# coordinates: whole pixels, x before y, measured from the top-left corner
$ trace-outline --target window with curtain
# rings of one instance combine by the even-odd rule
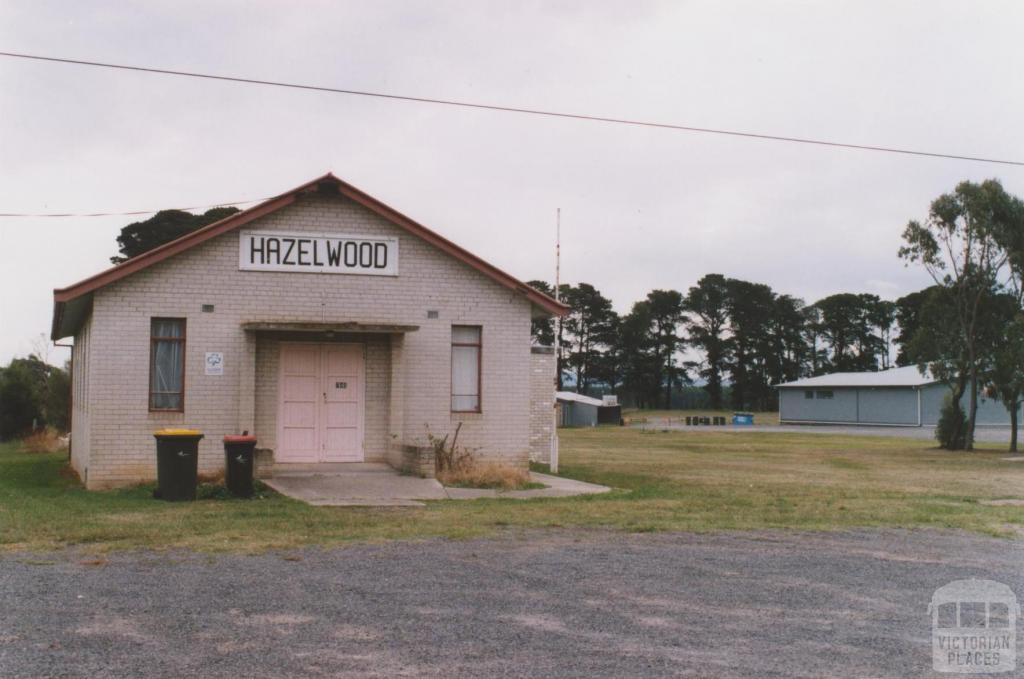
[[[153,318],[151,322],[150,396],[149,405],[150,410],[182,411],[184,406],[184,363],[185,341],[185,319],[161,318]]]
[[[481,412],[480,390],[481,380],[481,326],[452,326],[452,368],[451,411],[456,412]]]

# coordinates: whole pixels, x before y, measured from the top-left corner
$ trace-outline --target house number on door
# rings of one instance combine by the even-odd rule
[[[338,389],[346,389],[347,387],[347,382],[336,382],[335,384],[335,388]]]

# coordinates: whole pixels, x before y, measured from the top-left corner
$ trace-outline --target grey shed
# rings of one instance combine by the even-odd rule
[[[598,422],[598,409],[603,405],[601,400],[573,392],[559,391],[556,395],[560,413],[559,422],[559,427],[571,427],[596,426]]]
[[[876,372],[836,373],[803,379],[778,385],[780,409],[780,422],[786,424],[842,424],[908,426],[931,426],[937,423],[944,400],[950,392],[949,387],[926,373],[922,374],[915,365]],[[977,425],[1009,425],[1010,413],[999,400],[979,395]],[[967,394],[962,403],[967,410]]]

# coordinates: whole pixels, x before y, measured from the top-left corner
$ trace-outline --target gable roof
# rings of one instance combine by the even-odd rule
[[[916,366],[907,366],[874,372],[841,372],[807,378],[787,383],[776,385],[777,388],[844,387],[917,387],[932,384],[938,381],[928,373],[922,374]]]
[[[224,234],[294,203],[300,194],[313,192],[325,187],[333,187],[342,195],[380,216],[409,233],[420,238],[507,288],[522,294],[537,307],[553,315],[564,315],[569,308],[492,265],[440,235],[340,179],[330,172],[294,189],[194,231],[67,287],[54,290],[54,309],[51,337],[56,340],[70,335],[87,314],[93,292],[216,237]]]
[[[602,400],[574,392],[562,391],[558,391],[556,394],[556,399],[560,401],[565,401],[576,402],[596,406],[600,406],[604,405]]]

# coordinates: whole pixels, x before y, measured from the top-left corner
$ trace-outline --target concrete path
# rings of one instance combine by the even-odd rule
[[[275,466],[272,478],[264,480],[268,486],[285,495],[317,506],[423,506],[422,500],[448,499],[444,487],[436,480],[401,474],[385,464],[364,463],[350,464],[331,465],[301,465]]]
[[[609,487],[531,472],[531,479],[547,487],[540,489],[509,491],[445,487],[436,480],[401,474],[385,464],[365,463],[348,463],[327,465],[278,465],[273,472],[273,477],[265,480],[266,484],[281,494],[317,506],[423,506],[426,500],[497,498],[526,499],[545,497],[561,497],[609,492]]]
[[[446,492],[451,499],[473,499],[495,497],[517,499],[528,499],[542,497],[563,497],[610,492],[611,488],[604,486],[534,472],[530,472],[531,480],[546,485],[543,489],[504,491],[486,489],[445,487]]]

